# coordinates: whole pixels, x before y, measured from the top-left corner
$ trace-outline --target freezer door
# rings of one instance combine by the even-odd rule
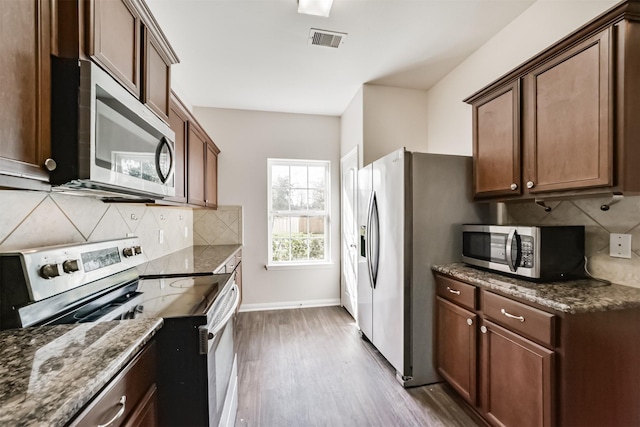
[[[369,225],[370,204],[373,195],[372,190],[372,165],[369,165],[364,168],[359,170],[357,182],[358,188],[357,197],[358,211],[358,224],[360,232],[359,240],[357,302],[358,300],[357,315],[357,322],[361,331],[369,340],[373,341],[373,308],[372,304],[373,298],[373,289],[370,275],[368,239]]]
[[[373,343],[376,347],[401,375],[407,375],[409,367],[407,347],[409,340],[405,333],[409,311],[406,306],[406,291],[409,284],[405,275],[405,186],[407,179],[408,165],[404,150],[398,150],[373,163],[373,188],[377,201],[379,225],[379,248],[376,285],[373,294]]]

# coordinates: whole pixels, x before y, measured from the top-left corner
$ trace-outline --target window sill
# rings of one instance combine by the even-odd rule
[[[324,262],[320,263],[311,263],[289,264],[269,264],[265,265],[265,270],[295,270],[318,269],[326,269],[330,268],[335,264],[332,262]]]

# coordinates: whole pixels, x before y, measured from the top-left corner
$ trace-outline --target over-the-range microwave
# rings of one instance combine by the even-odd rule
[[[52,103],[51,140],[53,164],[49,165],[51,182],[54,190],[88,193],[100,197],[114,197],[154,199],[175,195],[174,174],[174,147],[175,135],[170,126],[153,113],[150,109],[118,83],[114,78],[91,61],[52,57]]]
[[[489,225],[462,225],[462,261],[468,264],[529,279],[540,280],[561,280],[585,277],[585,226],[511,226]]]

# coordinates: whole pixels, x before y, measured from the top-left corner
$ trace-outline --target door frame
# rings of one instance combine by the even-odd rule
[[[344,200],[346,196],[343,185],[343,179],[345,171],[354,166],[354,194],[352,218],[353,229],[351,231],[356,242],[358,237],[358,211],[357,202],[359,158],[358,157],[358,147],[356,146],[341,158],[340,165],[340,189],[341,199],[340,210],[341,226],[340,239],[341,243],[340,268],[340,295],[341,305],[351,314],[354,319],[357,319],[357,304],[358,270],[357,247],[355,248],[356,254],[356,262],[354,266],[354,282],[352,287],[354,294],[349,302],[347,290],[346,276],[344,267],[346,254],[345,251],[349,244],[345,238],[345,233],[349,231],[344,229],[347,222],[344,221],[345,209]]]

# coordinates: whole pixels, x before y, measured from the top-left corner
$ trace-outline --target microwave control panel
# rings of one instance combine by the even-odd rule
[[[521,254],[522,254],[519,266],[526,268],[533,268],[534,262],[534,242],[533,237],[529,236],[520,236],[521,242]]]

